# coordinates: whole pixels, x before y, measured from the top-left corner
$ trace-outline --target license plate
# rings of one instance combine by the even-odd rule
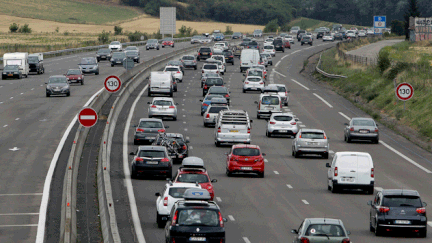
[[[101,56],[101,58],[106,58],[106,56]]]
[[[240,132],[237,130],[230,130],[230,132]]]
[[[155,139],[155,137],[148,137],[146,138],[150,140]]]
[[[121,61],[117,61],[117,63],[121,63]]]
[[[206,238],[204,237],[191,237],[190,236],[189,241],[206,241]]]
[[[156,161],[148,161],[145,163],[150,164],[157,164],[160,162]]]
[[[287,133],[289,131],[285,130],[279,130],[279,132],[283,133]]]
[[[252,170],[252,167],[241,167],[241,170]]]
[[[208,53],[203,53],[205,52],[201,53],[204,55],[208,55]]]
[[[359,130],[360,133],[368,133],[370,131],[366,130]]]
[[[395,224],[410,224],[412,223],[408,220],[395,220]]]
[[[311,145],[318,145],[318,143],[314,142],[309,142],[306,144]]]
[[[167,108],[161,108],[162,112],[163,111],[167,110]]]
[[[267,110],[273,110],[275,108],[273,107],[266,107]]]
[[[257,90],[258,89],[254,87],[250,88],[253,90]]]
[[[354,182],[354,178],[342,178],[342,181],[350,182]]]
[[[8,74],[8,76],[13,76],[13,74]]]

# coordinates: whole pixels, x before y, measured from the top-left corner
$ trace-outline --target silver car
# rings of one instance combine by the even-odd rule
[[[160,118],[167,117],[171,117],[174,121],[177,120],[177,109],[176,105],[179,103],[175,103],[173,99],[172,98],[162,97],[155,97],[152,102],[148,102],[149,106],[148,113],[149,118],[156,117],[162,117]]]
[[[346,126],[344,130],[344,135],[345,141],[349,143],[353,140],[369,140],[373,142],[374,143],[378,143],[379,141],[379,133],[378,126],[373,119],[369,118],[352,118],[349,124],[345,123]]]
[[[266,136],[268,137],[272,137],[274,135],[283,135],[296,136],[299,130],[298,125],[297,123],[298,119],[296,119],[292,113],[275,113],[277,114],[272,114],[267,124]]]
[[[263,64],[266,68],[268,66],[268,62],[267,55],[263,53],[261,54],[260,55],[260,56],[263,62]]]
[[[229,110],[229,107],[226,105],[222,105],[216,104],[214,105],[210,105],[204,114],[203,119],[203,123],[205,127],[207,127],[211,125],[213,126],[216,124],[216,120],[218,115],[221,110]]]
[[[292,143],[292,155],[297,159],[300,155],[307,154],[321,154],[324,159],[328,159],[329,155],[329,147],[328,138],[323,130],[315,129],[300,129]]]
[[[246,78],[243,83],[243,93],[246,93],[246,91],[262,91],[264,88],[265,87],[264,80],[260,77],[251,76]]]
[[[351,242],[348,236],[350,232],[346,230],[341,220],[340,219],[324,218],[306,218],[301,224],[298,229],[294,229],[290,232],[295,235],[293,243],[301,243],[305,242],[318,243],[338,243]]]
[[[265,55],[268,61],[268,64],[272,66],[273,66],[272,57],[272,55],[268,53],[263,53],[260,55]]]
[[[289,97],[288,93],[290,93],[290,90],[289,92],[284,84],[270,84],[266,87],[273,87],[277,88],[278,92],[277,93],[281,98],[282,101],[285,106],[288,106],[289,101]]]
[[[153,49],[159,50],[159,43],[157,39],[149,39],[146,44],[146,50]]]
[[[66,76],[62,75],[57,75],[49,77],[49,81],[44,84],[47,84],[46,89],[46,97],[50,97],[52,95],[63,95],[70,96],[70,87],[67,79]]]

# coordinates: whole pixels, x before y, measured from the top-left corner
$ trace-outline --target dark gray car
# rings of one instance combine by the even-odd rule
[[[348,235],[351,233],[345,229],[344,225],[340,219],[322,218],[306,218],[301,224],[298,229],[294,229],[290,232],[295,235],[293,243],[301,243],[305,242],[314,243],[349,243],[350,241]]]
[[[99,75],[99,68],[97,59],[94,57],[83,57],[78,65],[83,73],[94,73],[95,75]]]
[[[123,65],[123,61],[126,59],[126,55],[125,52],[114,52],[110,61],[111,61],[111,67],[114,67],[116,65]]]
[[[150,175],[163,176],[167,178],[172,178],[172,169],[173,163],[165,146],[140,146],[136,152],[131,152],[130,155],[135,155],[131,163],[131,177],[136,178],[142,174]]]
[[[50,77],[48,82],[44,84],[47,84],[46,89],[46,97],[50,97],[52,95],[63,95],[70,96],[70,87],[67,79],[66,76],[62,75],[56,75]]]
[[[6,65],[3,70],[2,73],[2,78],[3,80],[9,78],[16,78],[21,79],[22,77],[22,73],[19,69],[19,66],[17,65]]]
[[[185,55],[180,59],[183,64],[184,67],[187,68],[194,68],[194,70],[197,70],[197,61],[194,55]]]
[[[154,49],[159,50],[159,43],[157,39],[149,39],[147,42],[146,46],[146,50]]]
[[[140,61],[139,51],[131,50],[125,50],[126,57],[135,60],[133,61],[139,63]]]
[[[101,60],[110,60],[112,55],[112,51],[108,48],[102,48],[104,49],[100,49],[96,52],[96,56],[98,63]]]
[[[208,91],[208,94],[217,95],[221,95],[228,101],[228,105],[230,105],[230,92],[227,87],[216,86],[212,86]]]
[[[137,126],[135,126],[136,128],[134,135],[134,145],[137,145],[141,143],[150,144],[154,141],[158,133],[165,132],[165,129],[169,127],[168,126],[164,126],[163,122],[161,119],[151,118],[142,118]]]
[[[378,143],[379,141],[379,133],[378,126],[372,118],[352,118],[349,124],[345,123],[346,126],[344,130],[344,137],[345,141],[349,143],[353,140],[369,140],[373,142],[374,143]]]
[[[309,36],[307,36],[303,35],[301,39],[301,45],[308,44],[312,46],[313,45],[313,41],[311,37]]]

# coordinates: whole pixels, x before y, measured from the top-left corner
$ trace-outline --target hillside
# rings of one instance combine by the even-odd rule
[[[331,29],[334,23],[335,24],[339,24],[337,23],[324,21],[308,18],[302,17],[293,20],[286,25],[290,27],[295,26],[300,26],[301,29],[305,29],[311,31],[315,30],[316,28],[323,27],[327,27]],[[363,26],[346,24],[342,25],[347,29],[353,27],[362,28],[366,26]]]

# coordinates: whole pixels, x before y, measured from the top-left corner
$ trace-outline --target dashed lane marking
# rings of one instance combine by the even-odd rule
[[[0,196],[41,196],[44,194],[42,193],[23,193],[19,194],[0,194]]]
[[[293,189],[293,187],[289,184],[287,184],[287,186],[289,189]]]
[[[251,243],[247,237],[243,237],[243,239],[245,242],[246,243]]]
[[[321,101],[331,108],[333,108],[333,106],[328,102],[320,96],[315,93],[312,94],[321,100]]]
[[[428,224],[431,228],[432,226],[432,221],[428,221],[427,225]]]
[[[4,214],[0,214],[0,216],[16,216],[31,215],[39,215],[39,213],[6,213]]]
[[[218,202],[222,202],[222,199],[220,197],[216,197],[216,199]]]
[[[350,117],[349,117],[343,113],[342,112],[338,112],[339,114],[345,118],[350,121],[351,120]]]
[[[39,225],[37,224],[25,224],[23,225],[0,225],[0,228],[5,227],[36,227]]]
[[[375,190],[378,192],[382,191],[384,189],[381,187],[374,187],[374,191]]]
[[[280,173],[278,171],[274,171],[274,173],[278,175]]]
[[[302,200],[303,203],[307,205],[309,205],[309,202],[305,201],[307,200]]]
[[[284,77],[285,77],[287,76],[273,69],[274,73],[275,73]]]
[[[7,127],[9,125],[5,125],[2,127]]]
[[[14,120],[19,120],[21,118],[17,118]]]
[[[234,217],[232,215],[228,215],[228,217],[230,220],[231,221],[235,221]]]
[[[310,89],[299,82],[293,79],[291,79],[291,80],[299,85],[307,90],[311,90]]]
[[[268,163],[268,160],[266,159],[263,160],[265,161],[263,162]]]
[[[306,127],[306,125],[298,125],[301,127]]]

